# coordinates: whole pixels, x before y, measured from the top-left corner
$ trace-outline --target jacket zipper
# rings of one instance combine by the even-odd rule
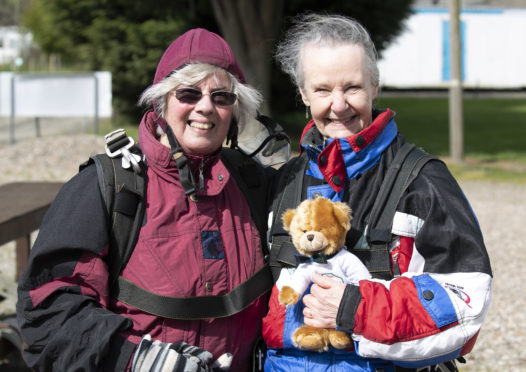
[[[394,277],[400,277],[401,274],[400,269],[398,262],[399,254],[399,247],[395,248],[391,251],[391,255],[393,266],[393,273]]]

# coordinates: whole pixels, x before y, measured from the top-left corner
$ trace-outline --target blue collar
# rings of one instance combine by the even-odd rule
[[[379,161],[381,155],[394,139],[398,132],[396,124],[393,118],[394,112],[389,110],[377,116],[371,125],[355,135],[346,138],[330,139],[324,144],[317,145],[302,143],[302,147],[306,150],[309,160],[309,167],[306,174],[326,181],[334,191],[339,192],[343,190],[345,180],[354,178],[371,168]],[[316,127],[311,130],[317,131]]]

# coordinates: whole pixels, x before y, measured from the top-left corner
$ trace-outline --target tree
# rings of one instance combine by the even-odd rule
[[[272,106],[274,111],[286,111],[290,106],[290,97],[297,96],[291,84],[283,83],[289,79],[272,64],[272,56],[275,44],[282,31],[288,27],[292,16],[305,12],[318,12],[340,14],[350,16],[361,22],[371,34],[379,53],[386,48],[389,43],[403,30],[403,21],[409,16],[413,0],[358,0],[338,2],[321,2],[317,0],[290,0],[285,2],[281,0],[211,0],[215,17],[223,35],[230,45],[247,76],[247,81],[261,90],[265,98],[265,104]],[[267,106],[265,110],[270,111]]]
[[[157,63],[167,45],[189,27],[188,17],[190,9],[186,1],[182,7],[175,7],[173,1],[159,0],[152,2],[147,1],[107,0],[34,0],[25,14],[24,23],[34,34],[35,39],[45,53],[60,55],[64,64],[76,70],[108,70],[112,72],[113,103],[115,115],[126,120],[139,120],[141,112],[136,103],[140,94],[152,81]]]
[[[138,1],[120,0],[33,0],[24,17],[24,23],[33,33],[36,41],[45,53],[60,55],[64,64],[76,69],[93,70],[107,69],[112,72],[114,110],[117,114],[138,120],[140,113],[135,104],[141,92],[151,83],[157,63],[167,45],[187,29],[193,27],[203,27],[223,35],[232,47],[248,81],[263,92],[266,104],[265,112],[287,110],[296,93],[290,82],[272,63],[274,45],[289,21],[287,17],[305,11],[314,11],[350,15],[361,21],[370,31],[380,52],[402,28],[403,21],[410,13],[411,0],[358,0],[326,3],[313,0],[177,0]]]
[[[20,20],[21,16],[31,0],[0,0],[0,26],[9,26],[18,25]]]
[[[283,0],[259,0],[247,1],[225,0],[212,0],[213,11],[224,37],[228,41],[244,71],[248,83],[260,89],[266,99],[265,106],[270,103],[272,80],[272,50],[275,40],[279,33],[279,28],[282,20]],[[267,105],[263,111],[269,114],[270,110]]]

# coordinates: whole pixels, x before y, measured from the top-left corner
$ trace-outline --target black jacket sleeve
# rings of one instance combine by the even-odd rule
[[[107,285],[107,267],[105,262],[108,246],[108,218],[98,184],[95,166],[90,166],[78,174],[61,189],[45,216],[27,266],[19,282],[17,310],[18,322],[25,342],[24,357],[29,366],[39,371],[73,371],[124,370],[135,348],[134,344],[125,340],[119,333],[131,327],[131,320],[107,310],[109,295]]]

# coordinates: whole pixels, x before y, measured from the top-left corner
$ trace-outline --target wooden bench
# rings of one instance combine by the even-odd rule
[[[17,182],[0,185],[0,245],[16,240],[16,280],[18,281],[28,261],[31,244],[30,236],[32,232],[38,229],[45,213],[61,187],[63,186],[63,182]]]

